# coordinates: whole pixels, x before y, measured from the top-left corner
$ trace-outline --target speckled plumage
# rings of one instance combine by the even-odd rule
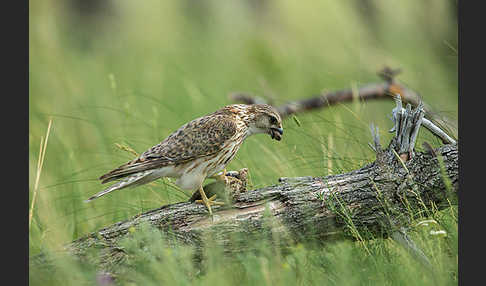
[[[205,178],[212,175],[221,170],[233,159],[242,143],[248,136],[258,133],[268,133],[273,139],[280,140],[283,131],[280,117],[275,109],[268,105],[252,105],[234,104],[222,108],[210,114],[193,120],[182,126],[163,141],[144,152],[138,157],[101,176],[100,180],[104,183],[116,180],[120,181],[99,193],[91,197],[87,201],[97,198],[112,191],[132,186],[137,186],[148,183],[161,177],[171,177],[178,178],[176,184],[183,189],[193,190],[200,187]]]

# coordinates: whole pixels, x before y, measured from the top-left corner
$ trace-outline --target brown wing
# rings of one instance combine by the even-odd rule
[[[224,145],[237,131],[236,125],[232,117],[227,114],[222,114],[215,113],[193,120],[184,125],[164,140],[143,153],[137,158],[98,178],[104,183],[124,177],[131,174],[143,171],[162,167],[170,165],[177,165],[202,157],[214,154],[221,150]]]

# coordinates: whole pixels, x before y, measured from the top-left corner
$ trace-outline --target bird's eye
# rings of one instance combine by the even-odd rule
[[[270,116],[270,123],[273,124],[277,124],[278,122],[277,118],[273,116]]]

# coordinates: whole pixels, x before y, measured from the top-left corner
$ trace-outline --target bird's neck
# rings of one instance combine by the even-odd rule
[[[254,119],[255,114],[249,111],[246,105],[238,104],[234,104],[236,105],[231,105],[231,110],[232,112],[239,130],[241,130],[241,133],[245,135],[243,139],[255,134],[264,133],[265,131],[258,128],[249,123],[255,120]]]
[[[245,136],[248,137],[252,135],[257,134],[265,133],[265,130],[263,130],[254,126],[247,126],[246,131],[247,135]]]

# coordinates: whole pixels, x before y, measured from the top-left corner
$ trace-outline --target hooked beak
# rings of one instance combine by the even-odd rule
[[[282,140],[281,139],[282,134],[283,136],[283,128],[271,128],[270,130],[270,134],[273,140],[274,139],[278,141]]]

